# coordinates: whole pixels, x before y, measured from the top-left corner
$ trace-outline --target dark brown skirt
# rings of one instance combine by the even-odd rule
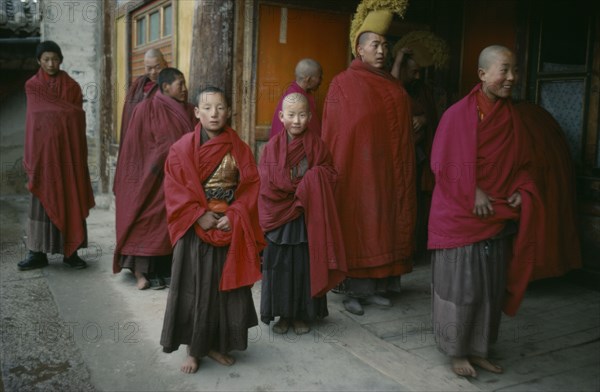
[[[309,252],[303,215],[277,229],[279,236],[272,236],[267,233],[268,245],[263,253],[262,283],[261,290],[261,321],[268,324],[277,316],[296,320],[311,321],[328,316],[327,301],[326,296],[311,298],[310,265]]]
[[[512,235],[488,240],[459,248],[436,250],[432,252],[432,292],[433,326],[438,349],[451,357],[479,356],[487,359],[490,344],[497,340],[506,285],[507,261],[511,253]]]
[[[169,353],[178,349],[181,344],[188,345],[190,355],[197,358],[205,357],[211,349],[225,354],[233,350],[246,350],[248,340],[248,329],[258,324],[250,287],[246,287],[226,292],[219,291],[219,284],[228,249],[228,247],[215,247],[205,243],[197,236],[192,227],[176,244],[174,250],[171,283],[168,297],[160,343],[163,347],[163,351]]]
[[[39,199],[32,194],[30,199],[29,218],[29,230],[27,240],[28,249],[35,252],[40,252],[54,254],[63,254],[64,244],[64,239],[58,228],[52,223]],[[76,249],[87,248],[87,227],[84,220],[84,226],[85,234],[84,241]]]

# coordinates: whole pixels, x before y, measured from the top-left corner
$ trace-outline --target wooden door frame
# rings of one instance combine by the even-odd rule
[[[233,107],[232,127],[238,131],[241,139],[248,143],[256,156],[256,117],[257,89],[258,41],[260,21],[260,6],[265,5],[328,12],[333,12],[343,14],[348,13],[351,8],[354,12],[355,6],[352,2],[340,2],[338,8],[332,8],[331,4],[327,5],[317,1],[290,1],[256,0],[241,0],[235,4],[237,8],[235,15],[234,52],[234,71],[232,101]],[[350,49],[347,54],[350,56]]]

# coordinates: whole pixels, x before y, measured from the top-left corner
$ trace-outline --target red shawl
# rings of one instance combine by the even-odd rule
[[[159,90],[158,85],[150,79],[146,74],[136,79],[129,88],[126,96],[122,114],[120,138],[119,144],[122,145],[135,107],[146,98],[151,99]],[[148,85],[151,85],[150,90],[146,92]]]
[[[535,263],[540,263],[541,249],[546,245],[540,229],[544,224],[543,206],[537,188],[534,184],[530,173],[531,165],[530,142],[519,116],[510,100],[499,99],[482,121],[478,121],[477,95],[481,85],[478,85],[464,98],[448,109],[444,114],[437,129],[432,152],[431,166],[436,178],[429,223],[428,248],[435,249],[462,247],[490,238],[499,233],[508,220],[518,221],[519,227],[513,248],[513,255],[509,265],[504,312],[511,316],[515,314],[523,297]],[[495,216],[482,219],[473,214],[476,185],[496,200],[494,204]],[[522,206],[516,209],[509,206],[506,199],[516,191],[521,191]]]
[[[359,60],[354,60],[348,69],[335,77],[330,86],[325,103],[323,118],[323,139],[331,151],[338,178],[335,195],[349,269],[348,276],[355,278],[381,278],[410,272],[412,268],[411,258],[414,247],[414,233],[416,214],[415,154],[410,101],[400,82],[387,73],[363,63]]]
[[[116,230],[117,242],[113,260],[113,272],[118,273],[121,269],[119,259],[121,255],[152,256],[167,255],[173,252],[168,233],[163,189],[164,163],[171,145],[193,129],[195,121],[186,108],[190,104],[183,104],[159,92],[151,99],[145,100],[136,107],[132,116],[127,134],[120,148],[114,182],[116,210]]]
[[[258,203],[260,224],[266,233],[298,217],[304,212],[307,226],[310,262],[311,296],[316,297],[324,295],[343,280],[347,271],[340,226],[333,195],[333,190],[336,180],[336,173],[328,150],[317,134],[307,131],[287,144],[287,132],[281,132],[266,145],[263,151],[259,168],[261,183]],[[308,162],[308,169],[301,180],[292,181],[290,177],[290,169],[298,165],[305,156]]]
[[[165,166],[165,177],[164,184],[168,226],[171,242],[173,246],[192,226],[201,240],[214,246],[229,246],[220,284],[220,290],[225,291],[251,285],[261,278],[259,252],[266,246],[258,221],[257,201],[259,189],[259,178],[255,162],[250,148],[242,141],[234,130],[227,128],[219,135],[201,145],[200,124],[198,124],[194,132],[183,137],[171,147]],[[202,184],[213,172],[220,163],[227,152],[231,153],[237,163],[240,174],[240,181],[234,195],[234,200],[225,213],[229,218],[232,230],[227,232],[215,229],[204,231],[195,221],[209,209]]]
[[[288,88],[280,98],[271,123],[271,128],[269,134],[269,140],[284,130],[283,124],[279,118],[279,113],[282,109],[283,101],[288,94],[295,93],[299,93],[306,97],[308,101],[310,110],[312,114],[311,119],[308,125],[308,130],[315,132],[319,137],[321,134],[321,129],[320,116],[318,115],[314,96],[308,93],[294,81],[290,85]]]
[[[65,241],[63,251],[65,256],[71,256],[85,240],[85,228],[84,223],[89,211],[95,204],[90,179],[87,160],[86,120],[82,106],[82,96],[80,86],[62,70],[52,78],[41,69],[26,82],[27,105],[25,138],[24,167],[28,175],[28,190],[40,200],[49,218],[61,233]]]
[[[566,139],[562,130],[558,124],[546,110],[539,106],[522,101],[514,106],[520,114],[522,120],[534,143],[532,142],[535,180],[545,206],[545,224],[543,228],[543,234],[545,241],[543,264],[536,264],[533,274],[532,279],[537,279],[560,276],[572,269],[581,268],[581,260],[580,245],[576,220],[577,212],[575,192],[576,188],[575,179],[575,171]]]

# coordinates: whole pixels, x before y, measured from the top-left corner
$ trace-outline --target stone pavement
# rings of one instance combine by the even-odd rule
[[[0,201],[0,234],[3,242],[0,251],[0,360],[3,388],[8,391],[39,390],[161,391],[166,390],[239,391],[455,391],[459,390],[486,391],[600,391],[600,293],[597,286],[591,287],[574,279],[575,275],[532,283],[517,317],[503,319],[500,339],[492,355],[506,370],[505,374],[497,375],[480,371],[478,378],[469,380],[455,376],[449,369],[447,359],[436,351],[430,318],[429,265],[423,261],[417,264],[414,272],[403,278],[403,293],[392,298],[393,308],[366,307],[364,316],[352,315],[343,310],[341,294],[328,293],[330,317],[314,325],[312,333],[298,337],[291,332],[283,336],[274,334],[263,323],[251,330],[248,351],[233,353],[238,362],[232,367],[224,367],[208,359],[202,359],[198,373],[186,376],[178,371],[186,349],[170,354],[162,353],[159,342],[167,290],[136,291],[132,274],[125,271],[114,276],[111,266],[114,243],[114,213],[107,208],[94,208],[87,222],[91,246],[80,255],[90,263],[86,270],[71,270],[63,266],[60,256],[50,258],[50,266],[40,270],[18,272],[16,264],[25,254],[22,238],[26,222],[27,196],[1,196]],[[259,304],[260,286],[259,282],[253,289],[255,304]],[[98,205],[108,206],[106,196],[97,196]]]

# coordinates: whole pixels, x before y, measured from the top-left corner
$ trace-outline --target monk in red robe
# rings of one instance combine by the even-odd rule
[[[28,252],[26,258],[17,264],[20,270],[26,270],[48,266],[47,253],[64,254],[63,262],[68,266],[79,269],[88,266],[77,254],[77,249],[87,247],[87,230],[85,221],[91,208],[95,206],[87,162],[86,123],[81,87],[59,67],[64,59],[60,48],[54,41],[44,41],[39,44],[35,52],[41,70],[26,82],[27,107],[25,136],[24,167],[28,177],[27,187],[31,193],[27,242]]]
[[[263,273],[261,301],[261,320],[268,325],[278,315],[280,320],[272,327],[275,333],[285,334],[291,325],[297,335],[310,332],[309,322],[328,316],[326,293],[343,280],[346,272],[343,242],[333,194],[336,178],[336,174],[329,151],[317,134],[307,130],[311,116],[308,100],[301,93],[293,93],[285,96],[279,118],[285,130],[269,141],[263,151],[259,168],[261,187],[258,203],[260,223],[269,244],[263,254]]]
[[[145,74],[137,78],[128,89],[126,96],[122,114],[120,137],[119,145],[123,143],[133,111],[137,105],[145,99],[150,99],[159,91],[159,87],[157,83],[157,79],[159,74],[167,65],[162,53],[159,49],[154,48],[147,51],[144,56],[144,64]]]
[[[167,353],[177,350],[182,343],[188,346],[188,356],[181,368],[184,373],[197,372],[200,358],[207,355],[223,365],[231,366],[236,360],[228,353],[233,350],[246,350],[248,341],[248,329],[258,324],[250,287],[261,278],[259,253],[265,245],[258,219],[257,201],[259,190],[259,177],[252,151],[227,124],[231,111],[223,91],[214,87],[205,87],[197,97],[196,117],[200,120],[193,133],[185,135],[171,147],[165,166],[164,188],[169,233],[174,250],[172,276],[160,344]]]
[[[430,158],[433,139],[438,122],[438,117],[432,90],[422,79],[422,66],[416,60],[422,56],[417,56],[411,48],[403,47],[397,52],[391,73],[400,80],[411,99],[413,129],[415,138],[417,173],[416,185],[417,191],[417,216],[415,232],[416,258],[424,255],[427,247],[427,226],[431,201],[431,196],[434,186],[434,178],[430,168]],[[417,47],[419,51],[427,50]]]
[[[113,261],[113,272],[118,273],[123,268],[127,268],[134,272],[137,282],[137,288],[142,290],[151,287],[149,277],[153,280],[152,288],[165,288],[162,276],[168,275],[171,265],[172,248],[168,233],[163,189],[164,163],[171,145],[193,129],[195,120],[192,114],[193,106],[186,102],[187,92],[184,75],[176,68],[164,68],[157,79],[161,90],[150,99],[145,100],[136,107],[130,122],[127,134],[120,148],[115,175],[114,186],[116,209],[116,231],[117,241]]]
[[[519,113],[509,98],[516,80],[516,61],[512,52],[503,46],[490,46],[482,51],[479,58],[479,77],[481,81],[468,95],[447,110],[440,121],[433,145],[431,164],[436,180],[430,216],[428,246],[432,250],[433,325],[438,349],[452,357],[452,369],[458,375],[476,377],[474,365],[495,373],[501,373],[503,368],[488,361],[489,345],[497,340],[502,309],[509,316],[515,315],[535,266],[540,263],[546,241],[543,236],[544,208],[532,171],[531,140]]]
[[[331,151],[338,178],[335,195],[345,248],[348,271],[348,278],[339,289],[347,294],[344,304],[348,311],[359,315],[364,313],[363,304],[391,305],[390,300],[379,294],[400,291],[400,275],[411,272],[416,212],[415,167],[415,154],[411,108],[409,98],[401,83],[385,70],[385,61],[389,47],[385,36],[367,30],[358,36],[356,46],[357,57],[347,70],[337,75],[331,83],[325,103],[323,118],[323,139]]]
[[[316,61],[310,58],[306,58],[299,61],[295,69],[295,81],[291,83],[280,99],[277,107],[274,113],[269,134],[269,139],[284,131],[284,127],[279,118],[279,114],[281,111],[284,98],[290,94],[294,93],[298,93],[304,96],[308,101],[310,110],[312,115],[308,125],[308,130],[315,132],[319,137],[321,134],[321,126],[320,117],[317,113],[317,109],[313,93],[318,89],[321,83],[323,73],[321,65]]]

